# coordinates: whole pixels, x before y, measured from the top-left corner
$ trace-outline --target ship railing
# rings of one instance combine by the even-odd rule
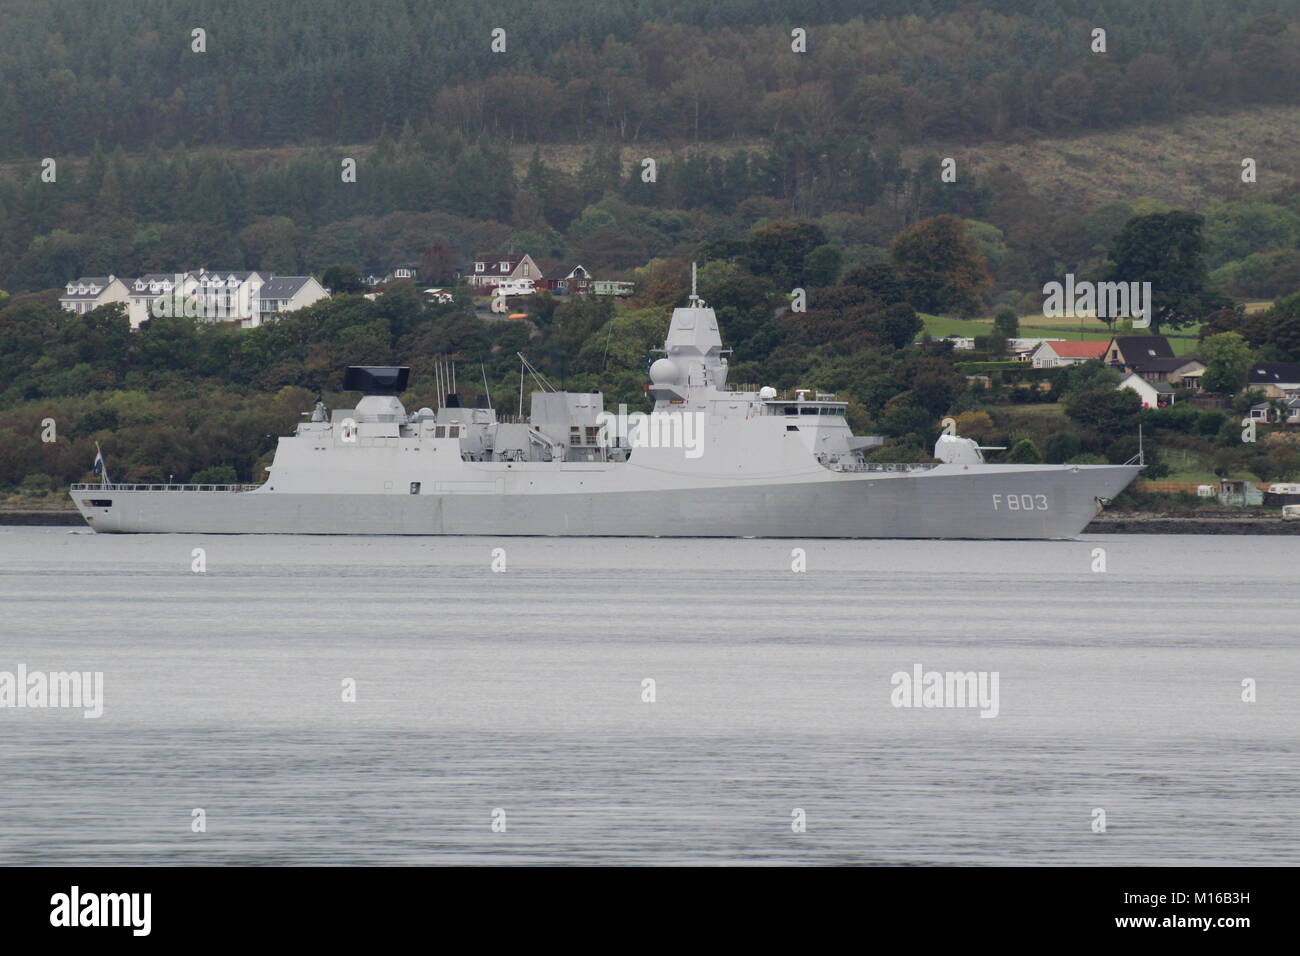
[[[927,471],[936,467],[936,463],[902,463],[880,462],[823,462],[824,466],[833,471],[846,472],[888,472],[901,473]]]
[[[159,484],[115,483],[108,484],[93,483],[77,483],[70,486],[73,492],[138,492],[142,491],[151,492],[181,491],[188,492],[245,492],[255,490],[262,486],[255,484],[179,484],[175,483]]]

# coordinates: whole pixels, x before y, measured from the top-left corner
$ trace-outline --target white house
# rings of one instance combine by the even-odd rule
[[[1078,364],[1091,360],[1100,360],[1106,355],[1107,341],[1068,341],[1048,340],[1041,343],[1030,352],[1030,359],[1034,368],[1050,368]]]
[[[237,322],[243,327],[256,327],[272,314],[301,308],[328,296],[317,280],[308,276],[277,276],[272,273],[236,270],[211,270],[201,268],[182,273],[144,275],[121,284],[131,329],[138,329],[143,322],[160,315],[177,315],[201,320]],[[76,280],[68,289],[79,289],[86,283],[87,292],[67,297],[73,311],[87,311],[91,308],[75,307],[91,301],[92,280]]]
[[[255,314],[251,318],[241,321],[242,327],[253,327],[275,319],[278,314],[297,310],[328,297],[328,293],[313,276],[280,276],[270,275],[261,286]]]
[[[67,311],[84,314],[100,306],[111,303],[128,303],[129,293],[127,284],[113,275],[102,277],[82,277],[68,283],[65,292],[59,299],[60,306]]]
[[[254,271],[210,270],[201,267],[197,272],[191,273],[198,282],[197,288],[199,317],[219,321],[239,321],[241,325],[258,324],[258,310],[256,304],[260,297],[262,286],[269,280],[270,275]]]
[[[1144,408],[1156,408],[1174,404],[1174,388],[1167,383],[1161,382],[1151,383],[1136,373],[1129,373],[1116,386],[1117,390],[1129,389],[1137,392]]]
[[[384,277],[383,282],[402,281],[410,281],[415,282],[418,278],[418,267],[408,264],[398,266],[394,268]]]
[[[1300,396],[1282,399],[1276,399],[1285,407],[1285,415],[1270,402],[1263,402],[1251,406],[1249,412],[1250,419],[1263,423],[1276,423],[1280,422],[1290,425],[1300,424]]]
[[[1020,338],[1007,338],[1007,349],[1014,359],[1027,362],[1032,352],[1042,344],[1046,342],[1063,342],[1063,339]]]
[[[132,330],[138,329],[142,323],[155,315],[155,304],[164,299],[172,300],[167,307],[173,309],[176,296],[187,297],[193,295],[198,287],[198,279],[191,273],[177,273],[173,274],[145,274],[129,282],[129,292],[128,315]]]

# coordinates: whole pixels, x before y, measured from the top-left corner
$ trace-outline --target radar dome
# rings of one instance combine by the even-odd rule
[[[775,399],[777,394],[775,388],[768,386],[764,386],[759,391],[758,396],[760,400],[767,401]]]
[[[652,384],[659,385],[676,384],[679,380],[679,371],[677,366],[670,358],[662,358],[657,360],[650,366],[649,373]]]

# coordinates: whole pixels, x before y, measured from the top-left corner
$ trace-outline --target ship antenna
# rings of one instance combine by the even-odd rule
[[[690,299],[692,306],[697,306],[699,299],[697,292],[697,265],[693,260],[691,268],[691,292]]]

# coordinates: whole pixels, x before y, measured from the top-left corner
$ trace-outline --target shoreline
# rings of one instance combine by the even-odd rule
[[[1083,534],[1254,534],[1263,535],[1300,534],[1300,520],[1284,520],[1279,516],[1217,514],[1185,515],[1157,514],[1136,512],[1129,514],[1111,514],[1097,517],[1084,529]],[[76,510],[0,510],[0,526],[89,527]]]

